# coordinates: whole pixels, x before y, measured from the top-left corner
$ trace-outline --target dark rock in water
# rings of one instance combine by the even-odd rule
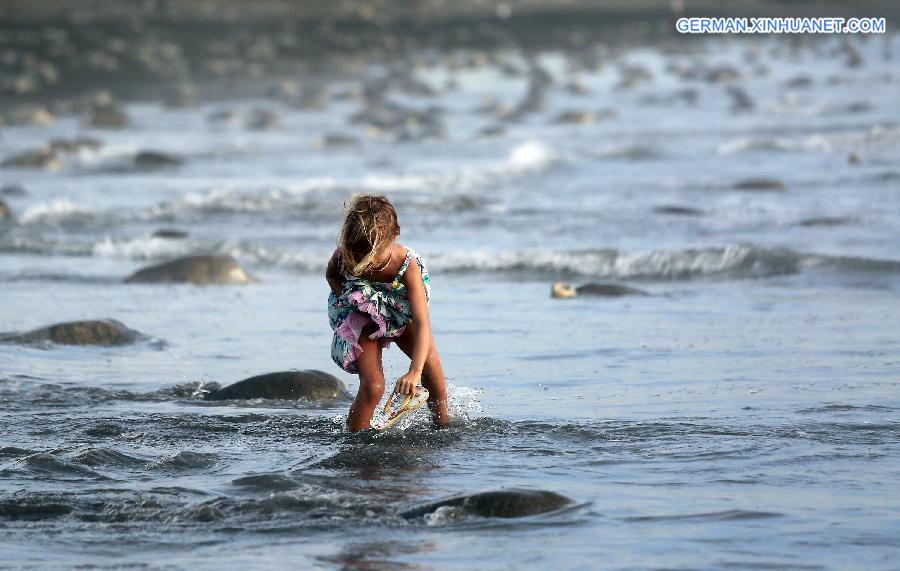
[[[0,200],[0,220],[5,220],[11,218],[12,214],[11,210],[7,204],[2,200]]]
[[[211,400],[253,399],[257,398],[270,399],[306,399],[312,401],[345,400],[350,396],[345,386],[339,379],[321,371],[311,370],[304,371],[291,371],[270,373],[249,378],[209,393],[205,398]]]
[[[504,135],[506,132],[506,128],[501,125],[489,125],[482,128],[479,132],[479,136],[484,137],[496,137]]]
[[[86,127],[109,129],[121,129],[129,127],[131,123],[130,119],[126,112],[112,103],[93,107],[82,119],[82,125]]]
[[[813,78],[808,75],[797,75],[787,80],[784,84],[786,88],[791,89],[804,89],[808,88],[812,86],[814,81]]]
[[[571,499],[554,492],[511,488],[503,490],[484,492],[447,498],[415,507],[398,514],[405,519],[416,519],[432,514],[441,508],[450,508],[455,511],[455,516],[474,515],[482,517],[503,518],[511,518],[524,517],[558,510],[574,503]]]
[[[731,98],[732,104],[729,110],[733,113],[737,113],[748,112],[754,110],[756,106],[755,102],[745,90],[737,86],[730,86],[726,88],[727,95]]]
[[[846,57],[845,62],[846,67],[851,68],[860,67],[864,62],[862,54],[857,48],[848,43],[844,45],[844,53]]]
[[[614,284],[591,284],[580,285],[576,289],[578,295],[586,295],[610,297],[616,297],[632,295],[643,296],[648,296],[648,293],[640,289]]]
[[[0,335],[0,341],[8,343],[17,343],[28,344],[49,342],[66,345],[89,345],[112,346],[131,344],[141,340],[144,336],[138,332],[130,329],[120,322],[112,319],[76,321],[57,324],[20,334],[10,334]]]
[[[650,82],[653,80],[653,73],[648,69],[639,65],[622,65],[619,70],[621,76],[619,81],[615,87],[619,90],[629,90],[643,83]]]
[[[339,134],[327,134],[316,142],[316,147],[321,148],[343,147],[352,146],[357,146],[361,143],[358,138],[352,136]]]
[[[184,161],[180,158],[175,156],[154,151],[140,151],[134,158],[134,165],[140,168],[157,168],[182,165]]]
[[[575,95],[586,95],[590,93],[590,89],[581,81],[577,79],[573,79],[568,83],[566,84],[565,88],[570,94]]]
[[[55,116],[45,107],[38,105],[33,105],[28,104],[15,107],[4,116],[5,122],[11,125],[35,125],[48,126],[54,124],[56,120]]]
[[[171,261],[141,269],[124,280],[125,283],[178,283],[211,284],[236,284],[253,283],[259,281],[243,269],[233,257],[221,255],[199,255],[180,258]]]
[[[196,87],[188,83],[184,83],[173,86],[164,94],[163,101],[166,106],[180,108],[196,106],[198,97]]]
[[[237,123],[240,119],[240,115],[237,111],[230,109],[221,109],[211,112],[207,117],[207,121],[210,123]]]
[[[257,108],[252,110],[250,115],[247,119],[245,125],[247,129],[260,131],[263,130],[275,130],[281,128],[281,123],[278,117],[273,111],[262,108]]]
[[[476,210],[482,207],[482,202],[472,196],[466,195],[457,195],[446,200],[441,204],[441,208],[457,212]]]
[[[614,284],[597,284],[591,283],[576,287],[570,285],[562,282],[557,282],[553,284],[551,291],[551,297],[562,299],[572,298],[578,295],[609,297],[620,297],[632,295],[639,296],[650,296],[648,292],[635,288]]]
[[[323,110],[327,108],[328,98],[328,90],[323,86],[310,86],[299,91],[296,94],[284,93],[280,96],[293,107],[302,110]]]
[[[279,99],[289,101],[299,96],[301,91],[300,85],[297,81],[291,80],[283,80],[270,87],[266,92],[267,97],[275,99]]]
[[[52,139],[48,145],[34,149],[24,151],[5,160],[2,166],[6,167],[57,170],[60,166],[59,157],[60,153],[73,153],[85,149],[98,149],[104,144],[100,141],[87,137],[78,137],[74,139]]]
[[[639,100],[642,105],[652,105],[669,106],[680,103],[693,106],[696,105],[700,97],[700,91],[693,88],[682,88],[669,93],[663,94],[652,93],[642,96]]]
[[[176,229],[164,228],[155,231],[152,235],[154,237],[169,239],[184,239],[189,235],[187,231],[180,230]]]
[[[55,138],[50,140],[48,147],[52,152],[65,153],[69,153],[76,152],[78,149],[77,144],[67,139]]]
[[[675,205],[664,205],[662,206],[654,207],[653,211],[660,214],[687,216],[700,216],[705,215],[703,211],[695,208]]]
[[[496,117],[500,117],[510,112],[495,96],[486,96],[482,104],[474,108],[472,112],[477,114],[492,115]]]
[[[704,79],[709,83],[728,84],[741,80],[743,76],[739,70],[732,66],[726,64],[712,68],[706,71]]]
[[[843,107],[843,111],[847,113],[860,113],[869,111],[873,109],[873,105],[867,101],[856,101],[849,103]]]
[[[862,159],[861,158],[857,153],[853,152],[848,155],[848,164],[853,165],[858,165],[862,163]]]
[[[851,223],[852,219],[845,217],[817,217],[802,220],[798,224],[799,226],[808,227],[825,227],[843,225]]]
[[[0,195],[16,197],[22,197],[28,195],[24,187],[18,184],[11,184],[9,185],[4,185],[0,190]]]
[[[748,179],[738,182],[733,185],[733,189],[737,190],[756,191],[781,192],[786,190],[786,186],[782,181],[775,179],[769,179],[759,178],[757,179]]]
[[[41,81],[39,74],[28,71],[14,79],[4,81],[2,88],[3,92],[19,96],[37,94],[40,90],[39,82]]]
[[[358,103],[362,101],[363,95],[359,89],[351,87],[352,88],[341,89],[335,90],[331,96],[331,100],[337,102],[354,102]]]
[[[900,172],[894,171],[884,171],[870,176],[869,179],[877,183],[891,183],[895,182],[900,181]]]
[[[49,143],[49,149],[54,152],[67,153],[74,153],[83,149],[96,150],[103,146],[103,142],[98,139],[89,137],[78,137],[72,139],[54,138]]]
[[[613,119],[617,117],[618,113],[614,108],[600,108],[594,115],[597,120],[604,119]]]
[[[56,153],[48,147],[41,147],[41,148],[25,151],[4,160],[0,166],[18,168],[30,168],[54,170],[59,168],[60,162]]]
[[[562,112],[554,119],[554,123],[559,124],[591,124],[597,121],[593,112],[571,110]]]

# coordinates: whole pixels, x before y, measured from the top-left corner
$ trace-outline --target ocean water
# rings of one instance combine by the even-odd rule
[[[263,100],[219,101],[179,110],[149,100],[126,105],[134,126],[121,132],[84,129],[70,116],[49,127],[6,127],[0,145],[3,158],[56,137],[96,136],[103,148],[66,155],[58,171],[1,170],[3,183],[21,183],[28,195],[3,197],[17,218],[0,226],[0,331],[21,331],[74,319],[115,318],[151,338],[122,348],[0,346],[0,567],[98,567],[396,569],[664,569],[893,569],[900,555],[900,348],[900,115],[900,40],[889,36],[851,40],[864,64],[847,67],[839,40],[823,38],[797,45],[777,38],[685,43],[677,49],[635,48],[611,52],[598,70],[573,72],[564,53],[541,53],[539,62],[554,78],[543,108],[490,137],[478,133],[499,121],[476,110],[490,95],[512,108],[527,89],[527,77],[508,77],[493,67],[451,71],[436,64],[415,71],[439,93],[426,100],[395,90],[390,98],[418,108],[441,106],[445,137],[411,142],[379,136],[347,121],[357,104],[338,99],[316,112]],[[330,362],[324,266],[334,246],[344,198],[357,191],[386,193],[399,210],[402,242],[424,254],[433,277],[432,324],[450,384],[454,426],[432,431],[423,410],[401,431],[376,437],[344,432],[346,406],[281,401],[205,402],[202,390],[273,370],[318,369],[337,375],[355,392],[357,381]],[[508,487],[550,490],[574,499],[571,508],[516,520],[434,517],[407,522],[399,511],[442,496]],[[262,282],[248,286],[126,285],[120,280],[142,266],[183,254],[230,253]],[[622,284],[645,290],[646,297],[551,299],[553,282]],[[276,111],[282,127],[260,132],[206,118],[224,108],[244,116],[258,106]],[[737,110],[726,86],[677,73],[697,69],[700,77],[724,66],[735,68],[754,108]],[[181,155],[181,167],[134,169],[133,156],[144,149]],[[572,109],[599,114],[592,124],[557,124],[553,118]],[[357,136],[359,145],[323,149],[316,141],[333,132]],[[402,375],[407,364],[396,349],[386,352],[386,377]],[[183,241],[151,237],[159,227],[187,230]],[[637,65],[649,78],[630,88],[619,81]],[[563,87],[575,74],[590,93],[575,95]],[[333,93],[357,84],[344,77],[333,84]],[[754,178],[780,182],[747,189]]]

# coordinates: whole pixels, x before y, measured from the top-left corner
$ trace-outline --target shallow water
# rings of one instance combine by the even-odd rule
[[[317,149],[314,142],[326,133],[350,132],[351,102],[332,102],[326,112],[303,112],[260,101],[242,101],[177,111],[148,102],[128,105],[136,127],[121,132],[89,131],[107,143],[100,151],[68,156],[58,172],[3,170],[3,181],[23,183],[27,197],[6,197],[19,222],[0,227],[1,330],[21,331],[65,320],[113,317],[151,338],[125,349],[0,345],[0,562],[12,566],[120,565],[281,568],[287,560],[305,568],[597,568],[893,568],[900,548],[898,373],[900,170],[899,74],[885,54],[900,48],[894,36],[859,43],[866,65],[846,70],[828,38],[793,52],[780,40],[689,45],[684,53],[626,50],[600,72],[580,75],[593,94],[579,97],[553,86],[545,109],[490,139],[474,135],[492,120],[471,112],[489,93],[512,105],[526,84],[486,70],[459,73],[459,88],[427,102],[446,107],[446,139],[415,144],[363,138],[361,147]],[[450,380],[456,424],[444,433],[430,430],[422,413],[402,432],[376,437],[344,433],[345,404],[315,406],[301,402],[208,403],[199,398],[203,389],[269,371],[316,368],[338,375],[355,391],[355,381],[331,363],[322,271],[335,239],[342,199],[352,191],[385,191],[399,208],[403,242],[423,253],[433,273],[432,324]],[[502,487],[546,488],[576,500],[569,510],[519,520],[403,520],[399,510],[436,497]],[[191,252],[232,253],[263,283],[242,287],[123,285],[120,280],[144,264]],[[748,74],[740,84],[756,101],[755,111],[733,114],[722,86],[683,80],[665,70],[668,63],[731,64]],[[260,104],[278,110],[283,129],[252,133],[237,125],[210,125],[205,116],[222,107],[249,109]],[[647,297],[550,299],[550,284],[558,280],[621,283],[647,290]],[[1,156],[82,131],[71,117],[52,127],[9,127],[0,141]],[[175,152],[187,160],[181,167],[136,172],[128,161],[141,148]],[[591,125],[554,125],[560,110],[610,108],[618,115]],[[619,62],[646,65],[654,79],[631,90],[616,89]],[[735,189],[735,183],[752,178],[780,179],[785,189],[774,192]],[[756,47],[772,70],[759,77],[742,56]],[[160,226],[187,229],[186,241],[149,237]],[[562,56],[547,53],[541,61],[558,79],[566,76]],[[665,97],[684,86],[699,90],[696,106]],[[405,371],[396,348],[385,355],[388,378]],[[801,73],[811,77],[811,89],[789,89],[784,83]],[[695,208],[697,216],[658,213],[663,205]],[[447,71],[423,69],[420,76],[440,86]]]

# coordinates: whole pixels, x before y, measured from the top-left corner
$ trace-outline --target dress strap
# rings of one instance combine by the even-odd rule
[[[407,269],[410,261],[412,259],[413,253],[410,248],[406,248],[406,256],[404,261],[400,268],[396,277],[394,281],[399,281],[402,277]]]

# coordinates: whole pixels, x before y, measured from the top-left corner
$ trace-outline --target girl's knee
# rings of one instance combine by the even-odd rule
[[[375,381],[365,382],[361,380],[361,382],[358,393],[358,397],[362,400],[368,403],[378,403],[382,397],[385,389],[384,382],[382,381]]]

